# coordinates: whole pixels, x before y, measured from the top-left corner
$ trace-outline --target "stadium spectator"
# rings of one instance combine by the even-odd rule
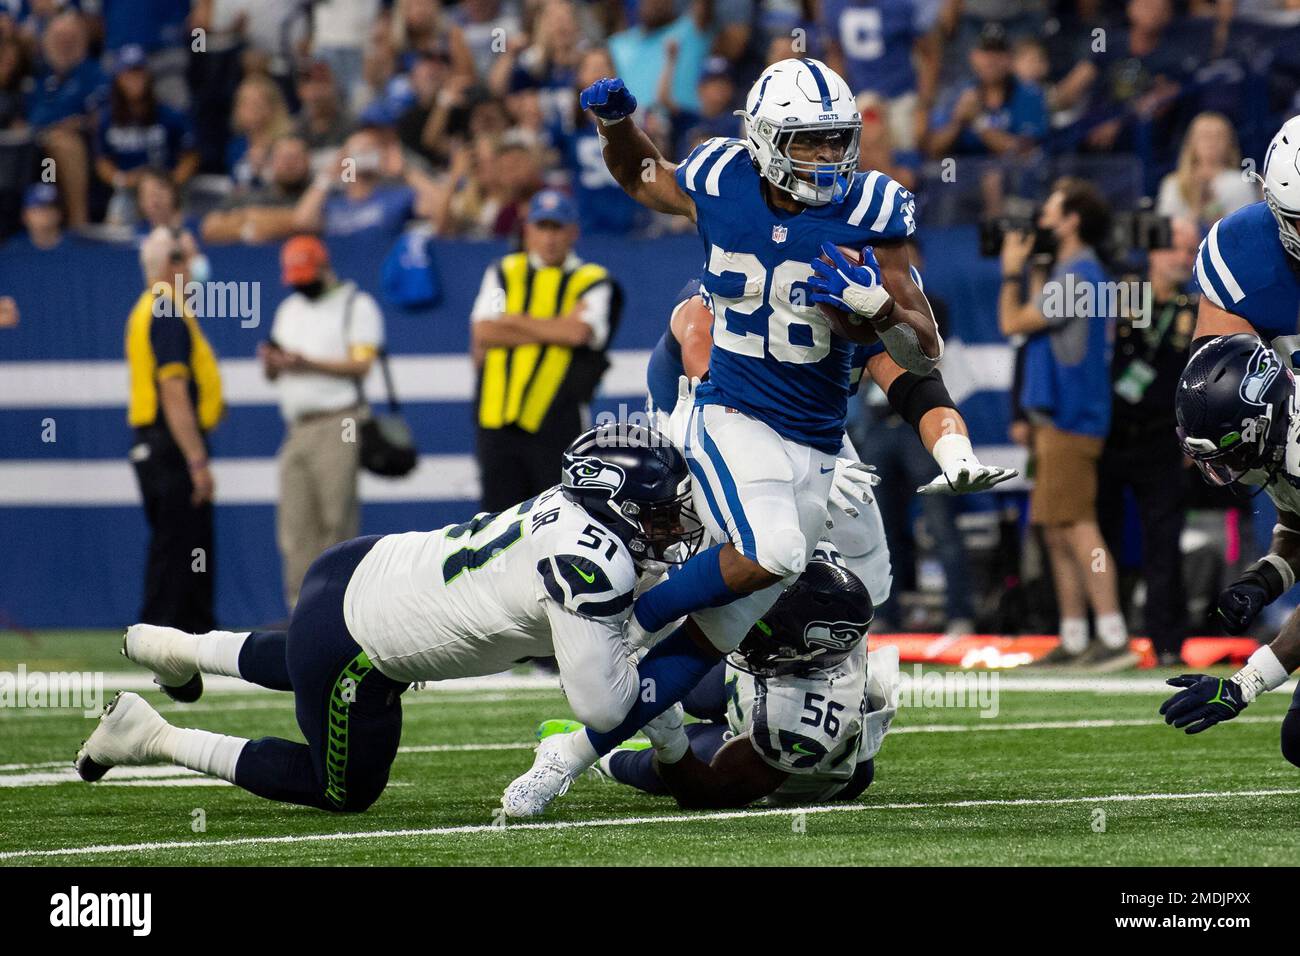
[[[505,51],[495,58],[487,78],[489,89],[498,97],[523,89],[536,89],[544,121],[550,125],[566,123],[576,101],[575,80],[583,53],[583,36],[577,11],[571,0],[547,0],[536,12],[532,37],[508,36]]]
[[[512,38],[521,38],[523,32],[521,23],[513,3],[507,4],[500,0],[461,0],[448,15],[450,20],[458,26],[470,51],[476,74],[481,77],[486,77],[492,69],[494,61]]]
[[[37,183],[28,187],[24,197],[22,219],[28,240],[35,249],[47,251],[57,248],[62,241],[62,213],[60,208],[58,191],[53,185],[46,183]]]
[[[305,232],[318,232],[331,237],[365,234],[384,239],[394,238],[412,217],[428,218],[434,215],[440,187],[428,176],[405,161],[400,145],[390,130],[363,127],[348,138],[332,166],[318,175],[299,201],[295,211],[295,230]]]
[[[918,120],[934,102],[940,65],[939,34],[935,27],[940,5],[939,0],[881,0],[869,4],[851,0],[821,0],[818,21],[828,64],[844,77],[855,94],[874,93],[887,102],[886,115],[892,138],[900,149],[914,149],[919,138]]]
[[[356,98],[362,86],[365,55],[365,45],[372,26],[378,18],[383,5],[381,0],[317,0],[311,7],[313,54],[317,61],[324,64],[341,93],[340,113],[356,105]],[[312,145],[334,145],[338,143]]]
[[[543,185],[536,150],[518,139],[499,140],[487,133],[475,139],[474,148],[458,151],[445,180],[437,192],[432,220],[439,235],[475,238],[506,238],[517,234],[527,200]]]
[[[1198,301],[1192,289],[1192,274],[1200,233],[1190,219],[1175,221],[1171,248],[1149,250],[1147,276],[1151,297],[1149,308],[1119,316],[1111,378],[1113,383],[1111,426],[1100,463],[1098,513],[1110,553],[1123,554],[1126,490],[1134,497],[1141,539],[1141,579],[1146,582],[1145,629],[1162,666],[1177,664],[1186,629],[1187,599],[1183,581],[1181,541],[1187,504],[1187,470],[1178,439],[1174,410],[1176,385],[1187,361]]]
[[[271,147],[275,140],[291,131],[291,123],[284,97],[279,87],[268,75],[259,73],[246,77],[237,88],[231,120],[232,131],[236,134],[228,145],[227,164],[237,189],[252,189],[263,185],[268,172]]]
[[[152,168],[168,172],[177,185],[187,182],[197,169],[199,161],[188,117],[156,101],[144,51],[139,46],[127,46],[118,51],[108,103],[102,108],[98,126],[96,172],[101,181],[115,190],[114,200],[110,202],[109,220],[130,221],[116,212],[133,209],[133,197],[144,169]]]
[[[308,567],[326,548],[359,534],[359,422],[367,413],[361,386],[383,341],[383,317],[374,298],[351,282],[340,282],[333,270],[324,244],[314,236],[295,236],[281,250],[282,281],[293,290],[276,311],[269,341],[258,348],[266,377],[274,382],[287,432],[278,454],[280,491],[277,513],[277,536],[283,564],[283,586],[287,606],[292,611]]]
[[[452,75],[472,84],[476,77],[473,56],[461,30],[443,13],[437,0],[397,0],[392,9],[375,22],[364,65],[363,75],[372,96],[381,95],[393,77],[408,67],[408,57],[416,52],[443,55],[450,63]]]
[[[676,44],[675,65],[671,87],[673,98],[680,108],[695,111],[700,109],[697,86],[713,37],[713,0],[693,0],[688,10],[680,15],[675,14],[673,0],[637,0],[637,25],[608,37],[608,49],[617,74],[645,108],[659,106],[657,94],[661,72],[667,58],[666,50],[669,43]]]
[[[1046,106],[1042,90],[1023,82],[1012,72],[1012,59],[1005,34],[999,25],[991,24],[982,33],[969,58],[975,81],[962,89],[955,99],[938,109],[924,138],[925,153],[932,158],[940,158],[953,154],[1006,156],[1026,153],[1044,140],[1048,131]]]
[[[130,458],[137,478],[151,535],[139,621],[203,634],[216,626],[213,608],[215,560],[213,532],[214,481],[208,458],[208,435],[224,414],[221,381],[216,357],[194,316],[185,305],[184,287],[198,252],[192,236],[159,226],[141,244],[140,256],[147,286],[132,309],[126,325],[125,349],[129,375],[128,423],[136,431]]]
[[[551,137],[560,154],[561,163],[567,173],[579,210],[581,229],[584,234],[626,234],[646,220],[642,207],[628,196],[613,178],[604,162],[597,123],[589,113],[580,109],[576,92],[604,76],[615,75],[614,65],[606,49],[596,48],[583,53],[575,81],[575,93],[571,105],[571,113],[566,122],[553,127]]]
[[[1226,117],[1217,113],[1206,112],[1198,115],[1192,122],[1184,138],[1176,169],[1161,181],[1156,207],[1157,214],[1175,219],[1186,219],[1199,225],[1203,231],[1222,217],[1259,200],[1259,191],[1242,166],[1241,155],[1233,128]]]
[[[294,233],[296,207],[312,181],[310,162],[306,144],[300,137],[286,136],[276,141],[272,146],[270,180],[266,186],[251,192],[228,197],[220,208],[209,213],[202,220],[201,234],[204,241],[210,243],[256,243],[280,240]]]
[[[335,151],[341,146],[353,129],[353,121],[347,106],[346,96],[341,98],[333,69],[326,59],[318,59],[307,63],[297,76],[296,93],[301,106],[294,122],[296,135],[301,138],[312,153],[323,164],[332,159]]]
[[[41,56],[28,102],[28,120],[39,136],[40,145],[54,162],[69,227],[78,228],[88,221],[89,155],[87,144],[88,117],[96,112],[103,100],[107,87],[106,77],[96,61],[88,57],[88,35],[82,16],[70,10],[53,17],[41,38]]]
[[[26,126],[27,97],[25,88],[29,75],[29,59],[24,45],[14,36],[0,38],[0,133],[15,131]]]
[[[192,104],[186,73],[190,60],[190,48],[193,38],[186,20],[197,5],[186,0],[134,0],[130,2],[96,0],[89,4],[81,3],[83,10],[97,10],[101,21],[104,51],[111,59],[127,46],[136,46],[144,51],[158,101],[177,111],[187,112]]]
[[[658,90],[658,97],[661,107],[668,113],[672,146],[671,155],[678,159],[685,158],[693,147],[703,141],[716,136],[731,137],[739,134],[740,122],[734,114],[737,93],[731,63],[721,56],[710,57],[705,63],[697,87],[698,110],[688,110],[677,104],[672,94],[672,82],[677,56],[677,47],[675,43],[667,45],[665,66]]]
[[[478,426],[477,454],[480,471],[482,509],[496,512],[531,497],[555,483],[564,449],[589,423],[588,405],[607,363],[605,352],[618,319],[616,290],[605,268],[582,260],[572,251],[579,234],[577,206],[566,194],[547,189],[532,198],[523,232],[524,249],[489,265],[471,311],[471,353],[478,372],[477,418]]]
[[[149,168],[141,171],[137,184],[136,201],[139,221],[137,228],[142,235],[147,235],[157,228],[181,229],[185,225],[180,190],[174,180],[164,171]]]
[[[885,101],[876,94],[864,93],[856,98],[862,122],[862,130],[860,135],[859,170],[864,171],[878,170],[894,179],[906,188],[915,190],[921,159],[918,151],[897,149],[892,141],[891,128],[887,121]]]
[[[445,56],[437,53],[420,53],[415,56],[408,74],[408,80],[412,101],[398,113],[393,124],[398,138],[404,148],[441,166],[446,164],[452,152],[462,141],[449,125],[455,112],[457,125],[463,125],[468,115],[463,108],[467,102],[466,94],[469,87],[464,78],[452,75],[449,62]]]
[[[1114,298],[1105,291],[1108,279],[1095,250],[1109,238],[1110,209],[1096,186],[1076,178],[1057,181],[1041,212],[1038,227],[1051,234],[1055,249],[1051,269],[1037,257],[1029,272],[1026,297],[1020,291],[1036,236],[1031,233],[1007,232],[1001,253],[1002,281],[998,313],[1000,329],[1005,336],[1026,336],[1021,403],[1033,427],[1034,485],[1030,501],[1030,523],[1042,528],[1051,563],[1060,620],[1060,644],[1043,663],[1081,663],[1107,670],[1133,665],[1126,625],[1119,607],[1116,570],[1099,529],[1096,508],[1098,463],[1110,422],[1110,343],[1115,317],[1106,307]],[[1089,647],[1087,609],[1092,608],[1099,639]]]

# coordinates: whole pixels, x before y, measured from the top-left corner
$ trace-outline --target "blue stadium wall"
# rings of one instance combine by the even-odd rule
[[[138,607],[147,536],[134,479],[125,458],[132,437],[125,421],[126,372],[122,357],[124,319],[143,288],[135,248],[69,239],[56,252],[38,253],[22,242],[0,247],[0,295],[13,295],[22,313],[21,325],[0,335],[0,627],[116,627],[133,621]],[[387,249],[372,244],[339,242],[331,246],[337,270],[381,298],[402,396],[424,458],[414,475],[394,483],[368,477],[363,485],[363,532],[374,533],[437,527],[473,513],[478,505],[473,450],[472,372],[467,356],[468,312],[485,267],[507,249],[503,244],[435,241],[433,248],[443,296],[435,308],[405,312],[383,301],[378,278]],[[285,617],[274,534],[275,453],[284,432],[271,389],[261,379],[254,357],[282,297],[276,246],[210,248],[214,281],[260,281],[260,326],[248,327],[237,318],[205,318],[204,328],[221,358],[230,411],[212,438],[218,490],[216,565],[219,621],[226,627],[255,626]],[[977,258],[973,229],[931,232],[925,240],[927,292],[948,302],[953,320],[947,375],[982,453],[996,461],[1015,457],[1005,445],[1011,356],[996,329],[997,264]],[[698,238],[683,236],[649,240],[609,239],[580,243],[579,254],[606,265],[627,291],[623,322],[612,345],[614,361],[593,411],[642,407],[643,369],[678,290],[702,262]],[[370,395],[377,396],[378,375],[369,382]]]

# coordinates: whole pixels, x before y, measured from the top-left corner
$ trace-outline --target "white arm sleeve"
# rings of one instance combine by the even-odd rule
[[[593,620],[570,611],[548,598],[544,603],[551,628],[553,645],[564,689],[576,718],[598,732],[610,731],[624,719],[635,701],[639,690],[639,678],[635,663],[630,662],[620,626],[614,622]]]
[[[580,313],[581,320],[591,328],[591,339],[587,344],[589,348],[599,351],[605,348],[609,334],[609,313],[612,290],[610,282],[602,282],[584,293],[579,299],[583,307]]]
[[[362,291],[357,293],[352,304],[352,312],[347,345],[383,346],[384,334],[382,313],[374,298],[368,293]]]

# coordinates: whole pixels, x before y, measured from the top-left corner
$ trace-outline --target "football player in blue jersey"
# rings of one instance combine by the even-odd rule
[[[637,599],[630,628],[654,635],[689,614],[689,619],[647,655],[642,673],[652,688],[613,732],[558,735],[542,742],[532,769],[508,787],[503,802],[508,815],[537,815],[580,773],[683,696],[721,656],[732,651],[802,569],[821,535],[843,430],[856,342],[876,347],[891,367],[875,379],[910,421],[953,404],[934,370],[943,348],[929,305],[913,278],[904,240],[915,231],[913,197],[881,172],[856,173],[861,120],[846,82],[817,59],[784,59],[766,69],[750,90],[742,115],[745,139],[708,139],[677,165],[667,160],[631,120],[637,101],[620,79],[602,79],[581,92],[581,102],[601,123],[606,166],[626,192],[646,207],[691,219],[704,241],[703,286],[713,311],[709,377],[696,388],[683,438],[698,507],[714,544]],[[930,416],[934,452],[953,491],[984,490],[1014,474],[978,463],[960,420]],[[833,323],[819,307],[824,303],[846,317]],[[863,249],[860,263],[852,262],[839,248]]]
[[[1215,336],[1251,331],[1270,343],[1284,361],[1293,366],[1300,347],[1300,185],[1300,115],[1288,120],[1269,144],[1262,167],[1262,174],[1255,177],[1262,185],[1264,201],[1244,207],[1214,223],[1197,252],[1195,278],[1201,294],[1192,352]]]

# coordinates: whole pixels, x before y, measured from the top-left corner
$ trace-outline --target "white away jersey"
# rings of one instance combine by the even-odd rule
[[[700,283],[715,318],[709,376],[696,392],[698,403],[730,405],[770,426],[784,437],[834,455],[839,449],[858,347],[831,333],[829,323],[809,295],[806,284],[824,242],[860,249],[868,244],[901,242],[915,231],[915,199],[900,184],[877,170],[842,180],[839,200],[791,214],[771,208],[764,199],[761,178],[743,141],[716,137],[698,146],[675,170],[678,183],[694,202],[705,259]]]
[[[896,712],[898,672],[896,647],[868,654],[864,641],[839,667],[804,677],[785,676],[763,679],[728,664],[726,680],[728,723],[734,735],[746,734],[764,761],[792,776],[767,799],[772,802],[813,802],[832,798],[851,778],[859,763],[875,757]],[[868,668],[876,672],[869,681]]]
[[[347,585],[343,615],[353,637],[383,674],[401,681],[429,681],[501,672],[522,658],[553,654],[552,627],[576,616],[587,629],[592,621],[608,627],[610,640],[621,642],[623,624],[630,612],[638,572],[624,543],[563,496],[558,486],[497,515],[483,513],[464,523],[436,530],[383,536],[362,560]],[[571,614],[556,616],[557,604]]]

